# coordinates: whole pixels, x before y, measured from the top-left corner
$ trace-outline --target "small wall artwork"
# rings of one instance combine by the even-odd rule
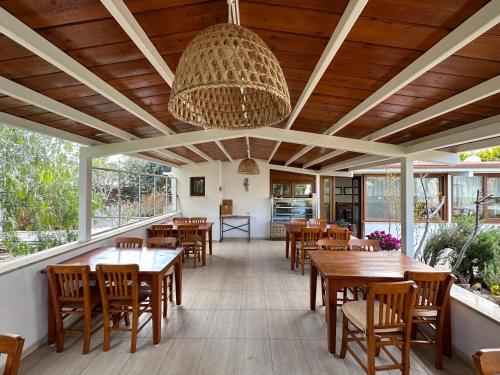
[[[205,177],[190,177],[190,196],[205,196]]]

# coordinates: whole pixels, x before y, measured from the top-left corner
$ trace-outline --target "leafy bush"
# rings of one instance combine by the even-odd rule
[[[488,288],[489,288],[494,292],[500,294],[500,245],[497,239],[497,242],[493,252],[493,258],[485,265],[482,273],[484,282]],[[499,292],[495,292],[496,289]]]

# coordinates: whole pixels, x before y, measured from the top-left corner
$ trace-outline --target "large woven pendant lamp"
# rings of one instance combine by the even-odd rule
[[[238,174],[259,174],[260,172],[258,165],[255,160],[250,157],[250,150],[249,141],[248,137],[246,137],[247,149],[247,158],[242,160],[239,165],[238,168]]]
[[[238,129],[258,128],[275,124],[286,118],[290,113],[291,109],[289,91],[281,68],[275,56],[259,36],[252,31],[239,25],[239,8],[236,0],[228,0],[229,10],[229,23],[217,24],[204,29],[188,44],[181,57],[177,67],[168,107],[173,116],[182,121],[205,128]]]

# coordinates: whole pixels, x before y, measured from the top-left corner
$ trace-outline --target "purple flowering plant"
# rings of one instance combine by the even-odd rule
[[[378,240],[380,246],[382,250],[399,250],[401,247],[401,241],[389,233],[387,233],[384,231],[380,231],[376,230],[368,235],[368,239],[374,240]]]

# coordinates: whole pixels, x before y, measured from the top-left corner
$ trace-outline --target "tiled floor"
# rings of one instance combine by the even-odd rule
[[[221,244],[214,243],[214,255],[208,257],[208,266],[194,270],[189,262],[185,264],[184,280],[183,307],[172,305],[168,312],[168,318],[163,325],[163,337],[160,345],[153,347],[150,336],[151,330],[146,328],[141,333],[137,352],[133,355],[129,351],[130,340],[127,333],[114,336],[112,340],[112,349],[108,353],[101,352],[102,333],[98,332],[92,339],[92,351],[86,355],[81,355],[82,341],[78,338],[67,338],[64,352],[57,355],[53,347],[43,346],[22,361],[21,374],[53,375],[62,374],[181,374],[185,375],[194,374],[363,374],[362,370],[349,355],[345,360],[332,356],[327,352],[326,327],[323,307],[314,312],[309,311],[308,299],[309,278],[290,271],[288,261],[284,257],[284,246],[283,242],[259,241],[246,242],[230,240]],[[457,358],[444,360],[445,371],[438,371],[433,366],[432,351],[427,347],[416,347],[411,356],[411,374],[473,374],[473,369]]]

